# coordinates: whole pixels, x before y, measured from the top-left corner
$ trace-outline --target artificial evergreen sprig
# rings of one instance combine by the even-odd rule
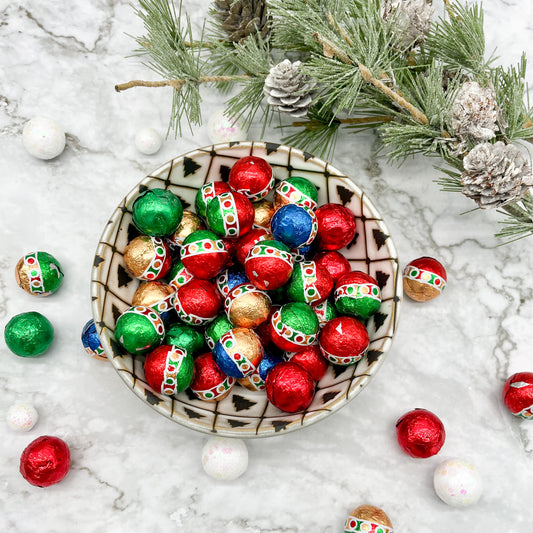
[[[227,114],[250,124],[259,113],[265,124],[280,110],[281,124],[290,129],[284,141],[319,154],[331,153],[339,134],[375,128],[382,141],[382,152],[398,163],[417,153],[440,158],[443,190],[460,191],[474,199],[481,208],[496,206],[507,217],[498,236],[509,240],[533,234],[533,201],[527,192],[532,179],[529,166],[513,146],[522,140],[533,140],[533,114],[527,99],[525,57],[509,68],[494,66],[494,54],[486,58],[482,8],[477,4],[464,6],[457,1],[445,0],[446,14],[429,23],[431,13],[430,0],[268,0],[214,0],[201,36],[194,38],[189,18],[169,0],[141,0],[137,13],[144,22],[145,35],[135,39],[146,64],[163,79],[152,82],[137,80],[115,86],[118,92],[135,86],[170,87],[174,94],[169,127],[179,133],[182,121],[194,125],[201,123],[201,84],[211,83],[223,92],[236,85],[237,90],[227,103]],[[298,117],[308,111],[304,119],[289,119],[289,113]]]

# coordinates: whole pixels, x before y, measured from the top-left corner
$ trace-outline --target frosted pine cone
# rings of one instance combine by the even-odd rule
[[[312,100],[311,92],[316,84],[300,71],[301,62],[297,61],[293,63],[286,58],[285,60],[271,68],[269,73],[266,79],[263,91],[267,96],[268,103],[276,109],[281,112],[287,113],[294,117],[302,117],[306,115]]]
[[[463,141],[467,139],[477,142],[490,140],[494,137],[498,127],[497,123],[500,112],[496,102],[494,89],[481,87],[476,81],[468,81],[463,83],[454,101],[452,108],[452,126],[457,136]]]
[[[499,207],[509,202],[518,200],[524,196],[533,183],[533,178],[529,164],[520,150],[512,145],[507,145],[499,141],[493,144],[487,142],[476,145],[463,160],[464,170],[461,177],[462,191],[466,196],[475,200],[480,208],[490,208]]]
[[[383,8],[383,18],[386,20],[395,16],[397,36],[401,47],[406,48],[413,47],[423,42],[426,35],[430,29],[431,19],[433,13],[432,0],[385,0]]]
[[[270,23],[266,4],[266,0],[215,0],[213,5],[214,9],[214,16],[218,19],[220,26],[227,34],[228,40],[232,42],[243,42],[249,35],[260,34],[265,41],[269,37]]]

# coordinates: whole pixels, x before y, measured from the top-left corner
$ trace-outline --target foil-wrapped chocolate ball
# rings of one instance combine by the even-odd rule
[[[186,284],[194,278],[193,274],[188,271],[184,265],[182,261],[175,261],[172,266],[166,278],[169,285],[176,291],[182,286]]]
[[[143,354],[159,345],[163,340],[165,333],[163,321],[157,312],[150,308],[142,306],[136,306],[128,309],[117,319],[114,334],[117,341],[126,351],[132,354]]]
[[[243,268],[239,266],[234,266],[222,271],[216,278],[216,286],[224,299],[232,289],[239,285],[249,283],[249,280]]]
[[[202,220],[197,214],[184,209],[181,221],[174,233],[169,236],[168,239],[169,244],[174,247],[182,246],[185,238],[195,231],[206,229],[204,222]]]
[[[287,288],[287,295],[290,300],[315,305],[320,303],[327,299],[333,289],[333,281],[327,270],[313,261],[306,261],[295,264],[292,275]]]
[[[206,280],[213,278],[221,272],[229,259],[229,255],[222,240],[217,237],[213,232],[205,230],[200,230],[191,234],[186,238],[180,251],[180,257],[182,262],[185,267],[194,277]]]
[[[140,284],[133,295],[132,302],[132,306],[140,306],[150,307],[159,313],[165,323],[172,317],[170,313],[174,311],[174,299],[176,290],[168,284],[162,281],[147,281]]]
[[[273,290],[278,288],[285,284],[291,277],[293,270],[293,261],[288,247],[282,243],[274,240],[268,240],[264,241],[260,241],[251,248],[244,263],[245,271],[251,283],[261,290]]]
[[[55,292],[60,286],[64,276],[59,262],[50,254],[46,252],[39,251],[27,254],[18,261],[15,270],[15,277],[18,285],[29,294],[37,296],[47,296]]]
[[[322,328],[319,338],[319,345],[322,352],[329,361],[338,365],[349,365],[358,362],[365,354],[369,345],[369,335],[364,325],[356,319],[351,317],[341,316],[331,320]]]
[[[219,312],[222,306],[222,301],[219,293],[215,286],[208,281],[201,279],[194,279],[180,288],[175,294],[174,303],[178,316],[185,323],[196,326],[204,325],[215,319]]]
[[[161,189],[148,189],[139,195],[134,202],[132,207],[133,219],[134,224],[142,234],[159,237],[166,236],[175,232],[182,219],[183,209],[180,199],[169,190]]]
[[[283,411],[292,413],[304,410],[310,405],[313,399],[315,391],[315,383],[309,373],[300,366],[294,363],[285,361],[275,366],[268,375],[266,381],[266,391],[269,401],[275,406]]]
[[[161,238],[144,235],[140,235],[129,242],[124,251],[124,261],[129,272],[135,277],[142,280],[151,281],[160,279],[167,275],[172,265],[172,260],[169,248]]]
[[[242,378],[252,373],[257,367],[263,355],[263,348],[260,340],[258,336],[253,330],[246,328],[234,328],[221,336],[215,345],[213,352],[213,356],[216,363],[223,372],[227,375],[236,378]]]
[[[310,345],[297,352],[285,352],[285,360],[290,361],[300,366],[309,373],[314,381],[319,381],[325,374],[329,365],[328,361],[324,356],[317,345]]]
[[[217,341],[219,340],[222,335],[226,333],[230,330],[234,328],[234,326],[229,320],[225,314],[222,314],[217,317],[210,323],[206,326],[204,336],[205,336],[205,340],[209,348],[213,350]]]
[[[81,336],[81,340],[87,354],[96,359],[102,361],[108,361],[107,357],[104,350],[97,332],[94,320],[90,319],[83,328]]]
[[[285,205],[290,204],[301,205],[309,208],[315,210],[318,205],[318,193],[316,187],[307,179],[302,177],[294,176],[280,182],[275,189],[274,206],[276,210]]]
[[[533,372],[520,372],[510,376],[506,381],[503,388],[503,402],[510,412],[515,416],[530,420],[533,419]]]
[[[264,391],[266,388],[265,382],[266,378],[270,372],[275,366],[283,361],[282,357],[278,352],[278,351],[272,348],[266,348],[264,351],[263,357],[254,371],[247,376],[238,380],[240,385],[251,391]]]
[[[156,348],[147,355],[144,364],[145,377],[148,384],[154,391],[166,395],[173,395],[183,391],[190,385],[193,376],[194,362],[192,356],[184,349],[174,345],[163,345]]]
[[[268,162],[261,157],[253,156],[247,156],[238,160],[230,170],[228,182],[231,189],[244,195],[252,202],[258,201],[264,198],[274,186],[274,180],[272,168]]]
[[[272,341],[279,349],[289,352],[293,352],[298,351],[316,342],[319,327],[316,315],[310,306],[306,304],[297,302],[292,302],[284,305],[274,313],[271,318],[271,329]]]
[[[346,521],[344,529],[345,533],[359,532],[386,533],[393,533],[393,527],[389,518],[385,512],[379,508],[371,505],[361,505],[352,511]]]
[[[208,205],[206,214],[208,225],[211,231],[224,238],[236,238],[245,234],[251,230],[254,218],[254,211],[251,201],[245,196],[237,192],[225,192],[212,199]]]
[[[34,357],[46,352],[52,343],[54,335],[53,327],[49,320],[41,314],[37,312],[26,312],[14,316],[6,325],[4,331],[4,339],[9,350],[15,354],[22,357]]]
[[[70,451],[66,443],[61,438],[50,436],[41,436],[30,443],[24,450],[21,455],[19,469],[24,479],[32,485],[40,487],[48,487],[61,481],[68,473],[70,466]]]
[[[380,309],[381,301],[381,293],[380,288],[377,282],[372,276],[360,271],[354,271],[344,275],[337,281],[334,294],[336,308],[340,314],[358,317],[364,319],[368,318]]]
[[[260,201],[253,204],[254,212],[254,217],[253,228],[262,228],[270,231],[270,223],[275,210],[272,202],[268,200],[264,199]]]
[[[199,188],[196,196],[195,203],[196,213],[201,217],[205,219],[206,217],[207,206],[213,198],[222,193],[230,191],[230,186],[225,182],[219,181],[217,182],[208,183]]]
[[[324,267],[330,275],[335,283],[345,274],[351,272],[351,265],[344,255],[337,251],[333,250],[323,251],[315,255],[314,261]]]
[[[268,295],[251,284],[247,283],[236,286],[229,292],[224,301],[224,307],[228,318],[235,327],[253,328],[266,321],[270,313],[271,307],[271,301]]]
[[[442,447],[445,441],[445,431],[444,426],[439,418],[434,414],[427,410],[418,408],[408,412],[401,417],[396,424],[396,433],[398,442],[401,448],[409,455],[416,458],[427,458],[436,455]]]
[[[235,378],[226,375],[218,366],[215,362],[212,352],[208,352],[198,356],[194,362],[194,373],[190,388],[194,395],[199,399],[205,401],[216,401],[221,400],[229,394],[236,382]]]
[[[319,304],[311,306],[319,321],[319,327],[321,328],[329,321],[338,316],[338,313],[334,305],[329,299]]]
[[[193,357],[201,351],[204,346],[204,338],[202,333],[196,329],[188,325],[180,323],[176,323],[167,328],[165,337],[163,343],[169,345],[174,345],[184,349]]]
[[[272,240],[272,236],[270,232],[262,228],[253,229],[238,240],[236,244],[235,257],[240,264],[244,265],[247,256],[250,250],[259,242],[268,240]]]
[[[406,295],[413,300],[420,302],[425,302],[433,299],[439,296],[446,287],[447,277],[446,271],[443,265],[435,259],[430,257],[422,257],[412,261],[405,266],[403,273],[403,288]]]
[[[274,239],[283,243],[291,249],[307,246],[313,242],[317,234],[318,227],[317,220],[314,211],[306,207],[292,204],[288,204],[277,210],[272,218],[270,228]]]
[[[321,250],[338,250],[345,247],[354,239],[356,232],[356,224],[353,212],[349,209],[339,204],[330,203],[323,205],[316,210],[316,214],[318,226],[318,233],[317,237]]]

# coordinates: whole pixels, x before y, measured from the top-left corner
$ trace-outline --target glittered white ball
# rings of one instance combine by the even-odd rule
[[[248,451],[244,440],[219,437],[209,438],[202,451],[202,464],[205,472],[210,476],[216,479],[223,480],[233,480],[238,478],[246,471],[248,464]]]
[[[39,417],[36,409],[30,404],[21,403],[12,405],[8,410],[6,417],[7,423],[10,428],[15,431],[28,431],[32,429],[37,422]]]
[[[137,149],[142,153],[148,155],[154,154],[159,151],[162,145],[163,140],[161,136],[155,129],[151,128],[143,128],[137,132],[135,139],[135,144]]]
[[[435,470],[434,475],[434,487],[437,494],[446,504],[456,507],[465,507],[476,504],[482,495],[482,480],[475,466],[467,461],[457,458],[453,458],[440,463]]]
[[[35,117],[25,124],[22,134],[22,140],[24,147],[29,154],[37,158],[45,160],[51,159],[61,154],[65,147],[66,140],[64,130],[55,120],[45,117]]]
[[[220,109],[212,115],[207,125],[207,131],[210,141],[215,144],[217,143],[241,141],[246,139],[246,134],[243,129],[242,123],[238,120],[233,120],[224,115],[224,110]]]

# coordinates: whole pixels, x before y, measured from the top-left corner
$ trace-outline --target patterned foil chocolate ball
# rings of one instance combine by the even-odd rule
[[[248,156],[240,159],[234,164],[230,171],[228,183],[231,189],[244,195],[253,202],[263,199],[270,191],[274,185],[274,180],[272,168],[268,162],[262,158],[255,156]]]
[[[154,391],[166,395],[173,395],[183,391],[190,385],[193,376],[194,362],[192,356],[183,348],[173,345],[162,345],[150,352],[145,359],[144,366],[145,377],[148,384]]]
[[[230,191],[230,187],[227,183],[220,181],[217,182],[207,183],[198,190],[195,201],[196,214],[205,219],[206,215],[207,207],[211,200],[220,194]]]
[[[227,238],[236,238],[245,234],[251,230],[254,218],[254,212],[252,204],[244,195],[236,192],[226,192],[217,196],[211,200],[208,206],[206,215],[209,228],[219,236]]]
[[[322,352],[327,359],[331,362],[338,365],[349,365],[358,362],[365,354],[369,345],[369,335],[364,325],[355,318],[342,316],[329,321],[322,329],[319,338],[319,345]]]
[[[388,516],[384,511],[377,507],[369,505],[361,505],[352,511],[345,524],[344,529],[344,533],[394,533],[392,524]]]
[[[274,203],[274,207],[276,210],[285,205],[290,204],[301,205],[314,210],[318,207],[318,193],[316,188],[308,179],[301,177],[293,176],[279,183],[275,190]]]
[[[16,282],[21,288],[31,295],[40,296],[47,296],[55,292],[60,286],[64,276],[60,264],[52,255],[45,252],[33,252],[26,255],[19,260],[16,266],[15,273]]]
[[[246,273],[251,283],[260,289],[265,290],[273,290],[278,288],[285,284],[291,277],[293,270],[293,264],[292,257],[288,248],[284,244],[274,240],[268,240],[259,242],[251,248],[247,256],[244,264]]]
[[[437,494],[442,501],[450,506],[462,508],[476,504],[482,495],[483,487],[481,478],[475,466],[468,461],[458,458],[453,458],[442,462],[435,468],[433,479],[434,487]]]
[[[232,289],[226,297],[224,301],[224,307],[228,318],[235,327],[254,328],[267,320],[271,309],[271,301],[269,296],[264,292],[258,289],[253,285],[249,283],[239,285]]]
[[[344,275],[337,281],[334,295],[336,308],[341,315],[346,315],[358,317],[365,319],[369,317],[379,309],[381,304],[381,292],[376,280],[368,274],[359,271],[355,271]]]
[[[305,261],[295,265],[291,279],[288,285],[287,292],[288,298],[293,301],[306,303],[312,305],[319,304],[328,298],[333,288],[333,281],[326,269],[317,264],[313,261]]]
[[[159,189],[148,189],[139,195],[134,202],[132,207],[133,217],[133,222],[142,234],[158,237],[166,236],[175,232],[182,219],[183,209],[180,199],[169,190]]]
[[[264,199],[260,201],[253,204],[254,212],[254,217],[253,228],[262,228],[270,231],[270,223],[273,215],[275,211],[274,208],[273,203],[268,200]]]
[[[439,296],[445,288],[447,280],[446,270],[440,262],[430,257],[422,257],[412,261],[404,268],[403,275],[403,286],[405,294],[410,298],[419,302],[423,302],[431,300]]]
[[[263,357],[255,370],[249,375],[238,380],[240,385],[251,391],[264,391],[266,388],[265,382],[266,378],[270,372],[275,366],[283,361],[282,356],[274,349],[268,348],[264,350]]]
[[[533,419],[533,372],[521,372],[512,375],[507,380],[504,385],[502,394],[504,403],[511,413],[515,416],[530,420]]]
[[[52,343],[54,335],[53,327],[49,320],[41,314],[37,312],[26,312],[14,316],[6,325],[4,331],[4,339],[9,350],[15,354],[22,357],[34,357],[47,351]]]
[[[217,342],[213,351],[213,356],[216,363],[223,372],[227,375],[236,378],[242,378],[252,373],[257,367],[263,355],[263,348],[260,340],[258,336],[253,330],[246,328],[234,328],[221,336]]]
[[[221,309],[222,301],[219,293],[213,284],[205,280],[199,279],[194,279],[178,289],[175,296],[174,303],[178,316],[185,323],[196,326],[204,325],[215,319]]]
[[[335,283],[344,275],[351,272],[351,265],[344,255],[337,251],[331,250],[320,252],[314,256],[314,261],[324,267],[330,275]]]
[[[139,305],[151,308],[158,312],[165,323],[175,317],[174,312],[174,299],[176,290],[168,284],[161,281],[148,281],[140,284],[134,294],[132,300],[132,306],[137,306]]]
[[[212,352],[208,352],[198,356],[194,362],[194,373],[190,388],[194,395],[201,400],[206,401],[216,401],[221,400],[227,396],[235,384],[235,378],[226,375],[218,366],[215,362]]]
[[[194,277],[206,280],[210,279],[218,275],[223,269],[228,260],[229,255],[222,241],[213,232],[205,230],[200,230],[189,235],[185,240],[180,252],[180,257],[183,264],[186,268]]]
[[[168,241],[171,246],[174,247],[182,246],[185,238],[195,231],[204,230],[206,229],[205,225],[200,217],[196,214],[184,209],[181,221],[174,233],[168,237]]]
[[[61,438],[50,436],[41,436],[30,443],[21,454],[19,470],[24,479],[32,485],[40,487],[48,487],[61,481],[68,473],[70,466],[70,451],[67,444]]]
[[[329,321],[338,316],[338,313],[334,305],[331,301],[327,300],[319,304],[312,306],[312,310],[313,309],[319,321],[319,327],[321,328]]]
[[[107,357],[103,348],[97,332],[94,320],[90,319],[83,328],[81,336],[81,340],[87,354],[95,359],[103,361],[108,361]]]
[[[285,304],[272,315],[271,322],[271,329],[272,341],[279,349],[289,352],[296,352],[316,342],[319,327],[316,315],[310,306],[303,303],[296,302]]]
[[[165,330],[163,322],[159,314],[150,308],[142,306],[128,308],[116,321],[114,336],[118,343],[128,352],[132,354],[142,354],[154,348],[162,343],[165,334]]]
[[[250,250],[259,242],[268,240],[272,240],[272,236],[270,232],[265,229],[260,228],[256,229],[253,229],[237,241],[236,246],[235,256],[238,262],[242,265],[244,265],[247,256]]]
[[[317,237],[321,250],[338,250],[345,247],[354,239],[356,232],[356,224],[354,215],[350,209],[338,204],[329,203],[324,205],[317,209],[316,214],[318,225],[318,233]]]
[[[227,332],[234,328],[234,326],[229,320],[225,314],[217,316],[211,323],[209,323],[206,327],[204,335],[205,336],[205,340],[209,348],[213,350],[217,341]]]
[[[144,235],[140,235],[129,242],[124,251],[124,261],[129,272],[135,277],[142,280],[149,281],[157,280],[166,276],[170,269],[172,264],[171,254],[168,247],[161,238]]]
[[[412,457],[417,458],[427,458],[436,455],[442,447],[445,441],[445,431],[444,426],[441,421],[436,415],[429,411],[424,409],[415,409],[403,415],[396,423],[396,434],[398,442],[403,451]]]
[[[324,356],[317,345],[311,345],[297,352],[285,352],[285,360],[290,361],[300,366],[309,373],[314,381],[319,381],[325,374],[329,365],[328,361]]]
[[[274,239],[283,243],[291,249],[307,246],[313,242],[317,234],[318,226],[316,217],[314,211],[306,207],[292,204],[289,204],[278,209],[272,218],[271,223],[271,232]]]
[[[182,261],[177,261],[173,263],[173,264],[166,278],[169,285],[176,291],[182,286],[186,284],[194,278],[193,274],[190,273],[184,266]]]
[[[315,383],[309,373],[300,366],[291,362],[281,362],[268,374],[266,381],[266,391],[269,401],[275,406],[283,411],[292,413],[304,410],[310,405],[313,399],[315,391]]]
[[[223,271],[216,277],[216,286],[224,299],[232,289],[239,285],[249,283],[249,280],[243,268],[239,266],[234,266]]]
[[[193,357],[203,349],[204,345],[204,337],[202,333],[193,327],[180,323],[176,323],[167,328],[166,334],[163,343],[169,345],[173,345],[182,348]]]

